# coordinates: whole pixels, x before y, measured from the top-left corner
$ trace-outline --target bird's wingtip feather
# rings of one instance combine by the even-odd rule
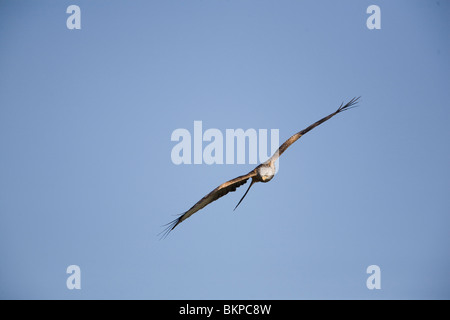
[[[341,105],[338,109],[337,112],[338,113],[351,109],[357,107],[357,103],[358,103],[361,96],[357,97],[355,97],[348,102],[347,104],[343,105],[343,102]]]
[[[160,236],[160,240],[165,239],[174,228],[181,222],[181,218],[184,213],[182,214],[180,214],[177,218],[162,226],[162,227],[166,227],[159,233],[158,232],[158,236]]]

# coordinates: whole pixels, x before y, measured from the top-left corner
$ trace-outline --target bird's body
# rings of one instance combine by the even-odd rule
[[[177,226],[193,214],[209,204],[230,192],[234,192],[239,187],[247,182],[251,177],[251,182],[248,189],[238,203],[235,208],[236,209],[245,197],[254,183],[261,182],[265,183],[271,181],[275,174],[275,162],[286,150],[286,149],[306,133],[338,114],[349,109],[353,108],[359,99],[359,97],[353,99],[345,105],[342,104],[336,111],[314,123],[305,129],[296,133],[284,142],[272,156],[272,157],[265,162],[259,165],[247,174],[238,177],[222,184],[208,194],[196,203],[193,207],[168,224],[166,229],[162,232],[164,237]]]

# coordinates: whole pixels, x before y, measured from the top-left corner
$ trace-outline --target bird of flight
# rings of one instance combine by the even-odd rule
[[[166,237],[175,227],[195,213],[214,201],[222,197],[230,192],[234,192],[237,188],[244,184],[251,178],[251,182],[248,188],[234,209],[235,210],[243,200],[254,183],[259,182],[267,183],[275,176],[275,162],[286,150],[290,146],[301,137],[311,130],[338,114],[355,107],[360,97],[355,97],[346,104],[342,103],[336,111],[323,118],[306,128],[298,132],[285,141],[272,156],[265,162],[259,165],[254,169],[248,173],[228,181],[222,184],[205,196],[187,211],[166,225],[166,229],[161,232],[162,237]]]

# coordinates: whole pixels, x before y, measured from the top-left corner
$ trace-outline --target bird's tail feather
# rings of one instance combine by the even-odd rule
[[[249,191],[252,186],[255,182],[256,181],[252,179],[252,181],[249,186],[249,187],[245,193],[236,206],[233,210],[233,211],[236,210],[236,209],[240,204],[243,200]]]

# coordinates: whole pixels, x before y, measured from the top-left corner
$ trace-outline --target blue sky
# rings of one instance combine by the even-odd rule
[[[444,1],[241,1],[231,0],[79,1],[1,1],[0,11],[0,298],[46,299],[449,299],[450,189],[449,110],[449,3]],[[255,165],[176,165],[171,162],[172,132],[179,127],[193,131],[194,120],[202,120],[204,129],[279,129],[280,142],[336,109],[342,101],[361,95],[360,107],[333,118],[295,143],[280,159],[280,171],[270,183],[255,185],[235,213],[233,209],[246,189],[245,185],[190,217],[161,242],[157,235],[164,225],[223,182],[252,170]],[[81,8],[81,30],[66,29],[66,8],[74,3]],[[66,289],[66,267],[75,264],[81,268],[81,290]],[[377,264],[381,270],[381,290],[368,290],[366,267]],[[369,30],[366,25],[368,5],[381,7],[381,30]]]

